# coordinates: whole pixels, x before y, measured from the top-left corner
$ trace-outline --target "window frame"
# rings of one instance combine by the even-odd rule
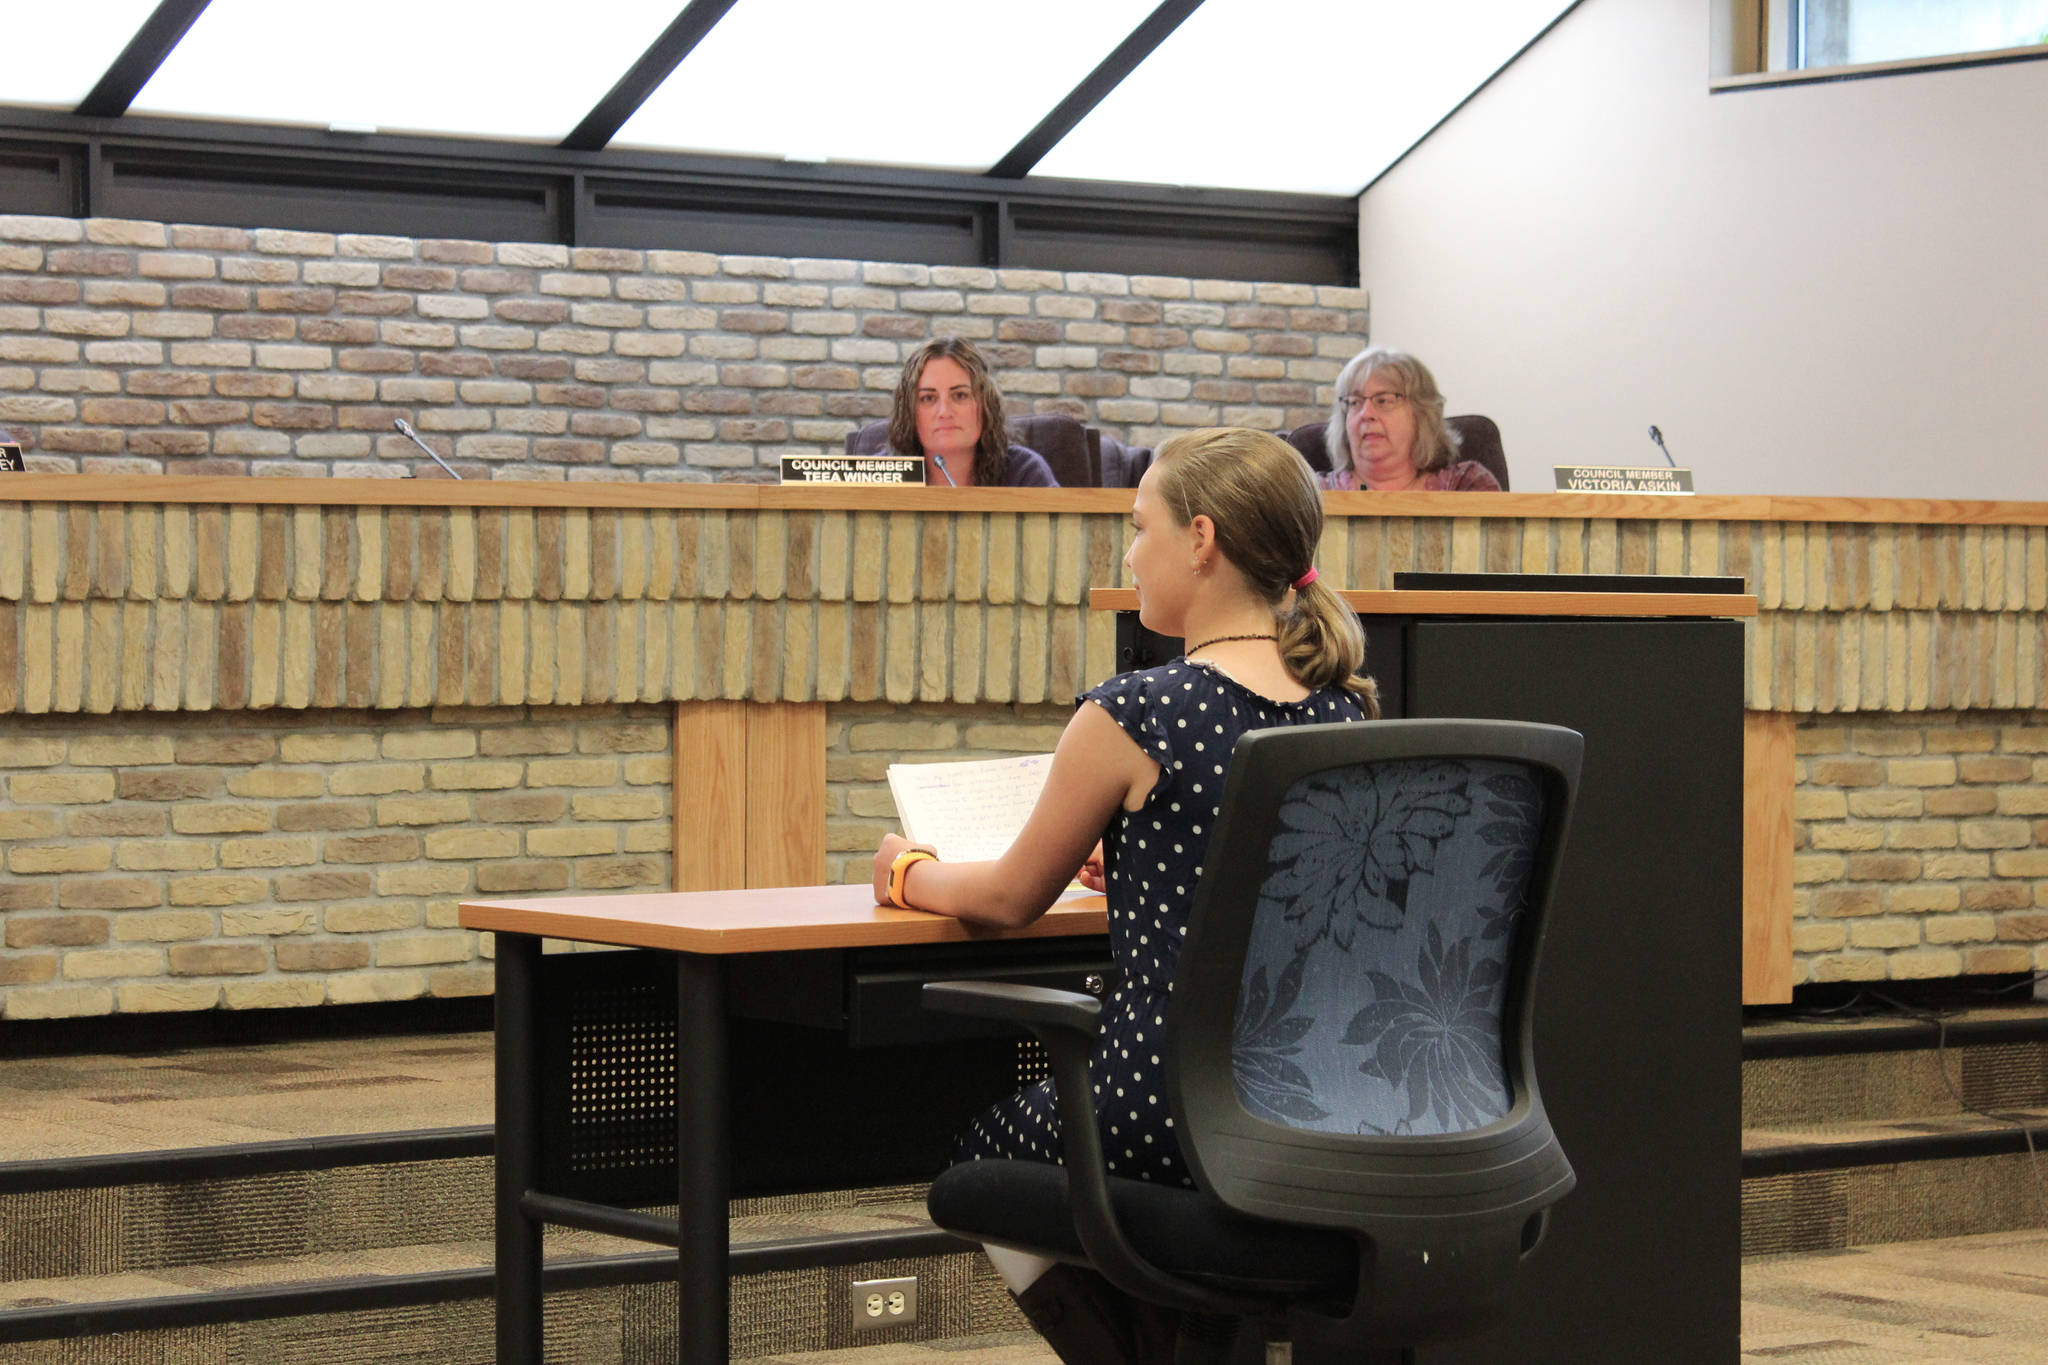
[[[1710,36],[1710,91],[1716,92],[1859,79],[2048,59],[2048,43],[1841,65],[1801,67],[1794,64],[1800,40],[1799,27],[1801,12],[1798,0],[1714,0]]]

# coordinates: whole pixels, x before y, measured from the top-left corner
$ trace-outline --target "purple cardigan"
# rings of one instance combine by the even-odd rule
[[[1012,443],[1007,448],[1004,472],[996,487],[1059,487],[1045,459],[1036,452],[1024,446]],[[937,486],[945,486],[942,479]]]
[[[1407,491],[1501,491],[1497,478],[1483,465],[1476,461],[1465,460],[1419,475],[1416,489]],[[1321,473],[1318,477],[1319,485],[1325,490],[1342,491],[1364,490],[1354,468],[1348,466],[1343,469]]]
[[[1059,487],[1045,458],[1032,449],[1013,443],[1008,446],[1005,468],[999,486],[1014,487]]]

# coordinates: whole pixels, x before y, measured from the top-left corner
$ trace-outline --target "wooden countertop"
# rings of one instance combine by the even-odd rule
[[[1755,617],[1758,600],[1751,594],[1622,593],[1410,590],[1339,590],[1337,594],[1362,616],[1448,614],[1502,616],[1649,617]],[[1089,594],[1090,609],[1125,611],[1139,607],[1135,588],[1092,588]]]
[[[320,479],[217,476],[14,474],[0,476],[0,503],[120,503],[402,507],[528,507],[532,508],[913,511],[1121,514],[1129,510],[1131,493],[1124,489],[915,489],[737,483],[456,481],[445,479]],[[1330,492],[1324,500],[1331,517],[1498,518],[1594,518],[1609,520],[1785,522],[2048,526],[2048,502],[1705,495],[1677,497],[1554,493],[1394,493]]]
[[[1107,932],[1106,900],[1101,896],[1083,896],[1057,904],[1039,920],[1022,930],[993,930],[935,914],[878,905],[868,885],[843,885],[743,890],[612,895],[462,903],[458,921],[463,928],[530,934],[576,941],[719,955],[760,952],[977,941],[986,939],[1082,936]]]

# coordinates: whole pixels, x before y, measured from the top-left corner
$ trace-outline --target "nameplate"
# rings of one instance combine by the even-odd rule
[[[1689,468],[1660,467],[1554,466],[1556,489],[1561,492],[1678,495],[1693,494],[1693,471]]]
[[[816,483],[833,484],[922,485],[926,482],[924,459],[914,456],[880,455],[782,455],[779,480],[783,485]]]
[[[25,470],[25,462],[21,445],[13,442],[0,442],[0,472],[20,472]]]

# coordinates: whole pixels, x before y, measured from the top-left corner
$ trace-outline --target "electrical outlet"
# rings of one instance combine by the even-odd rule
[[[904,1326],[916,1321],[918,1312],[918,1286],[915,1276],[852,1282],[851,1291],[853,1325],[857,1330]]]

